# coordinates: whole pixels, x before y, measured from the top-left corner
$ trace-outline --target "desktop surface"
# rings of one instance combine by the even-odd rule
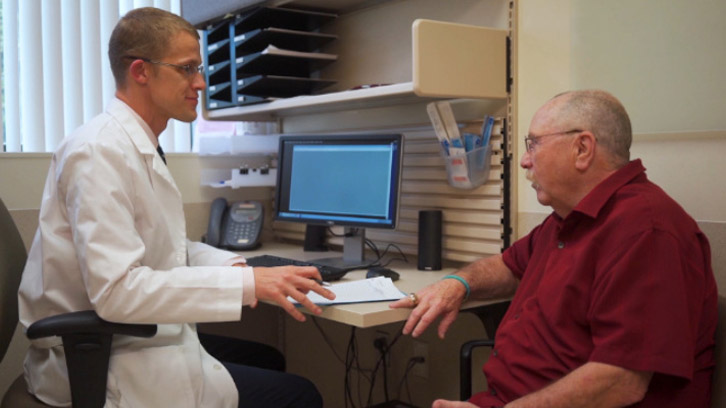
[[[323,312],[319,317],[362,328],[372,327],[385,324],[406,321],[412,309],[393,309],[389,308],[390,301],[351,304],[343,304],[327,306],[321,306]],[[445,268],[439,271],[419,271],[414,264],[405,264],[401,262],[394,262],[387,266],[399,273],[400,277],[394,284],[399,290],[405,293],[415,292],[420,289],[439,280],[445,276],[455,272],[456,268]],[[240,256],[249,257],[261,255],[272,255],[304,261],[310,261],[320,257],[322,252],[304,252],[301,245],[273,242],[265,242],[262,246],[253,251],[240,252]],[[364,279],[366,278],[367,269],[362,269],[349,272],[335,283]],[[469,301],[462,305],[462,310],[473,308],[506,301],[506,299],[486,301]],[[307,309],[302,308],[303,313],[308,313]],[[334,255],[335,251],[325,252]]]

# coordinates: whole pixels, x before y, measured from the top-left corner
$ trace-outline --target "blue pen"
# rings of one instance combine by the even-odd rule
[[[467,152],[472,151],[475,147],[477,139],[478,141],[478,136],[474,134],[470,133],[465,133],[463,134],[464,138],[464,145],[465,149]]]
[[[494,117],[488,115],[485,117],[485,121],[484,124],[482,128],[482,146],[487,146],[489,143],[494,122]]]
[[[449,156],[449,145],[448,140],[444,140],[440,142],[442,143],[441,144],[442,148],[447,156],[448,154]]]

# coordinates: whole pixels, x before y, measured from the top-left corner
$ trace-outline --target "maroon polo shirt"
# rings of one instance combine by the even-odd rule
[[[616,172],[591,191],[565,219],[552,213],[545,221],[503,253],[503,261],[521,281],[510,307],[496,333],[494,350],[484,369],[491,392],[476,394],[470,401],[482,407],[498,406],[545,387],[587,362],[600,362],[629,369],[655,372],[645,398],[637,407],[709,407],[715,330],[717,322],[717,290],[712,270],[708,241],[691,217],[657,186],[648,180],[640,160],[635,160]]]

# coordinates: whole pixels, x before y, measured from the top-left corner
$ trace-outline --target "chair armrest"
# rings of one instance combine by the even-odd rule
[[[72,403],[73,408],[95,408],[104,406],[106,395],[107,376],[113,335],[118,334],[139,337],[153,337],[157,331],[157,326],[153,324],[126,324],[109,322],[100,318],[95,311],[89,310],[62,314],[45,318],[31,324],[26,331],[26,336],[30,339],[35,339],[52,336],[58,336],[62,338],[69,380]]]
[[[465,401],[471,397],[472,391],[472,352],[474,348],[485,347],[494,347],[494,340],[486,339],[474,340],[462,344],[460,351],[460,400]]]
[[[26,335],[29,339],[35,339],[52,336],[57,336],[72,335],[81,333],[118,334],[140,337],[152,337],[156,334],[157,326],[153,324],[128,324],[109,322],[102,319],[97,315],[95,311],[89,310],[87,311],[72,312],[45,318],[33,323],[27,330]]]

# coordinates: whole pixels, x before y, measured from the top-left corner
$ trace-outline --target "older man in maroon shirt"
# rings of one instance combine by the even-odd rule
[[[436,401],[433,407],[624,407],[708,407],[710,399],[715,327],[717,323],[717,291],[710,262],[709,243],[694,221],[682,208],[647,178],[640,160],[630,161],[631,127],[626,111],[617,99],[605,91],[576,91],[558,95],[543,106],[533,118],[521,162],[541,204],[551,206],[554,212],[541,224],[499,256],[482,259],[457,272],[458,279],[445,279],[416,293],[419,300],[403,330],[418,337],[438,316],[443,316],[438,332],[441,338],[455,318],[467,292],[478,299],[514,294],[513,300],[495,336],[496,345],[484,369],[490,390],[473,396],[469,402]],[[391,307],[412,307],[410,299],[395,302]]]

